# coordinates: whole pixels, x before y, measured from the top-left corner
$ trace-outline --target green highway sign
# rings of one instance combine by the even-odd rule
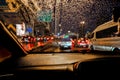
[[[9,9],[8,5],[6,1],[7,0],[0,0],[0,9],[4,10]],[[2,12],[1,10],[0,12]]]
[[[43,11],[39,11],[37,14],[39,15],[37,17],[38,21],[49,22],[53,21],[52,20],[52,11],[50,10],[45,10]]]
[[[0,6],[8,6],[6,0],[0,0]]]

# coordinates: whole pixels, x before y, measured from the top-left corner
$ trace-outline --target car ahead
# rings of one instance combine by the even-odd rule
[[[59,41],[58,45],[59,43],[60,49],[71,49],[72,45],[72,43],[71,38],[63,38]]]
[[[35,38],[32,36],[25,35],[27,36],[22,36],[22,42],[25,42],[30,43],[35,42]]]
[[[85,52],[90,51],[90,46],[91,46],[90,42],[91,41],[85,38],[81,38],[79,39],[78,39],[75,45],[75,50],[83,51],[87,51]]]

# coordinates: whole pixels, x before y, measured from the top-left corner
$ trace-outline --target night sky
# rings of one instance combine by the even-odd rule
[[[120,0],[68,0],[68,2],[63,4],[62,3],[61,12],[61,23],[62,27],[61,28],[63,29],[62,33],[66,33],[69,29],[72,32],[80,32],[81,30],[81,26],[80,22],[83,21],[85,21],[85,23],[84,27],[85,33],[88,31],[90,32],[94,30],[98,25],[103,24],[103,23],[108,21],[112,19],[112,13],[113,7],[118,6],[120,6]]]

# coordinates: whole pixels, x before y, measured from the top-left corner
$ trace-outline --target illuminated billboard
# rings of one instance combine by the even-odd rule
[[[16,35],[19,36],[24,36],[25,34],[25,24],[16,24]]]

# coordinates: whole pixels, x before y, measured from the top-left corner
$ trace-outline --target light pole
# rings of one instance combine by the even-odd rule
[[[57,34],[58,31],[60,30],[58,29],[59,24],[61,25],[61,8],[62,8],[62,1],[61,0],[56,0],[54,1],[54,22],[55,24],[54,25],[55,25],[55,34]],[[60,14],[59,16],[58,14]],[[59,8],[60,8],[60,9]],[[59,11],[60,10],[60,11]]]
[[[82,37],[84,37],[84,27],[85,21],[81,21],[80,23],[82,28]]]
[[[56,18],[57,20],[56,15],[56,4],[57,6],[56,0],[54,2],[54,24],[55,36],[57,33],[57,29]]]

